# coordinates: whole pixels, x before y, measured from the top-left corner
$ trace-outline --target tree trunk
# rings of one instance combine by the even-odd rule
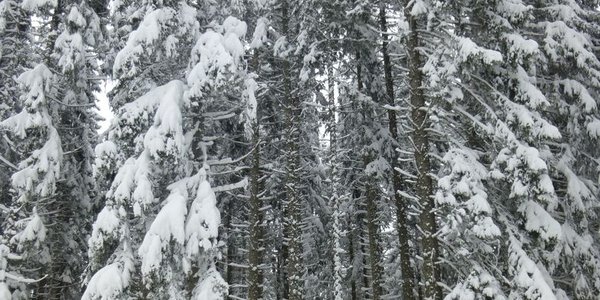
[[[367,238],[364,242],[368,243],[368,253],[364,253],[369,259],[370,277],[364,276],[365,283],[364,288],[371,287],[371,299],[379,300],[383,294],[382,280],[383,276],[383,271],[380,262],[379,239],[378,209],[377,206],[377,178],[372,174],[365,174],[364,196],[365,196],[366,213],[365,217],[367,234]],[[363,166],[365,170],[370,163],[374,160],[375,155],[366,149],[367,153],[363,153]],[[361,81],[362,77],[360,66],[358,71],[358,88],[362,93],[363,84]],[[367,113],[368,109],[365,109],[363,119],[366,122],[370,122],[373,117]],[[376,94],[372,94],[374,101],[378,98]],[[360,55],[357,55],[357,61],[361,64],[360,59]],[[368,83],[365,90],[370,91]],[[370,124],[364,124],[368,126]]]
[[[334,92],[334,77],[332,64],[328,65],[328,97],[330,108],[330,124],[329,122],[330,140],[331,180],[332,195],[331,202],[331,206],[333,210],[332,220],[333,254],[333,276],[334,286],[333,295],[335,300],[343,300],[343,273],[341,241],[343,233],[341,221],[341,203],[343,198],[341,195],[343,192],[339,171],[339,167],[342,162],[339,156],[339,147],[337,139],[336,106]]]
[[[414,275],[410,260],[409,235],[407,227],[407,205],[406,200],[401,197],[399,191],[403,189],[401,174],[397,171],[398,163],[398,156],[396,151],[393,151],[390,163],[393,173],[392,177],[393,187],[393,199],[396,205],[396,226],[399,242],[399,253],[401,262],[402,280],[403,284],[402,289],[403,300],[414,300],[415,298],[413,281]],[[385,2],[381,1],[380,4],[379,19],[380,17],[380,27],[382,34],[382,53],[384,65],[384,71],[387,101],[390,106],[394,106],[394,89],[392,73],[392,65],[388,51],[387,24]],[[390,134],[394,143],[398,143],[398,138],[397,119],[395,111],[390,109],[388,111],[388,123]]]
[[[299,155],[298,151],[299,147],[299,130],[298,126],[300,107],[298,98],[293,91],[297,90],[292,87],[291,68],[289,58],[282,58],[283,80],[283,93],[285,109],[285,128],[284,132],[286,137],[285,152],[286,165],[285,170],[286,175],[285,182],[285,190],[286,200],[284,204],[284,247],[286,248],[285,267],[287,273],[285,277],[286,285],[285,298],[291,300],[299,300],[303,298],[303,275],[301,232],[302,223],[301,214],[301,204],[298,192],[300,187],[299,182],[298,172],[300,172]],[[290,39],[289,20],[289,4],[287,0],[282,0],[280,4],[282,23],[282,34]]]
[[[355,235],[354,233],[350,233],[349,238],[349,250],[348,254],[349,256],[349,260],[352,264],[351,269],[352,273],[350,275],[350,299],[353,300],[357,300],[357,291],[356,278],[354,274],[355,269],[354,266],[354,262],[355,256],[354,252],[355,242]]]
[[[233,234],[234,230],[232,226],[232,221],[234,210],[233,200],[231,198],[226,205],[224,209],[225,213],[223,219],[223,227],[227,233],[226,237],[227,247],[224,266],[223,267],[225,275],[225,281],[229,284],[229,288],[228,295],[233,295],[232,284],[234,281],[234,273],[235,271],[233,265],[235,261],[235,257],[236,253],[234,243]],[[196,283],[195,278],[189,281],[188,288],[191,294]]]
[[[367,184],[366,189],[367,220],[367,225],[369,248],[369,257],[371,281],[371,294],[373,300],[380,300],[383,293],[382,286],[382,273],[383,271],[381,267],[379,258],[381,255],[381,251],[379,251],[379,228],[377,214],[377,206],[376,201],[377,193],[375,189],[376,183],[372,177]]]
[[[362,298],[360,299],[370,299],[368,291],[370,284],[370,278],[368,273],[367,264],[367,251],[365,247],[367,243],[365,237],[364,239],[365,230],[364,226],[363,221],[365,217],[361,214],[358,218],[359,218],[359,226],[357,232],[359,233],[358,238],[358,242],[359,242],[362,267],[362,275],[361,277],[362,281],[361,292],[360,294]]]
[[[409,71],[411,114],[413,128],[412,137],[414,145],[414,157],[417,170],[416,191],[421,207],[420,219],[419,223],[422,233],[422,248],[423,264],[422,271],[423,299],[441,300],[441,290],[438,285],[439,277],[436,265],[439,253],[437,237],[435,235],[437,228],[434,211],[435,207],[433,196],[433,186],[432,179],[429,173],[431,169],[429,153],[429,142],[428,131],[429,125],[427,105],[423,89],[423,75],[421,69],[422,62],[418,48],[420,47],[419,24],[420,19],[410,14],[411,6],[407,5],[404,12],[409,25],[409,34],[407,45]]]
[[[259,195],[260,189],[259,185],[260,173],[260,149],[259,132],[258,117],[253,125],[254,129],[253,138],[253,144],[255,148],[252,155],[252,168],[250,172],[250,180],[249,221],[249,234],[250,238],[248,258],[249,262],[248,279],[248,300],[257,300],[262,298],[262,280],[263,278],[261,269],[262,259],[262,242],[263,238],[262,225],[262,213],[261,209],[262,205]]]

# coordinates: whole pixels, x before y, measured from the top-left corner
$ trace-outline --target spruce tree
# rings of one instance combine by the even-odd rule
[[[132,3],[132,9],[144,14],[138,28],[130,33],[123,49],[115,56],[113,68],[115,78],[119,81],[113,94],[116,117],[108,133],[108,139],[97,148],[99,176],[111,178],[110,170],[117,166],[118,170],[106,194],[106,203],[96,219],[92,236],[89,241],[90,275],[84,299],[96,299],[106,297],[223,299],[227,293],[227,285],[215,267],[215,259],[219,257],[218,236],[220,217],[215,195],[209,183],[211,134],[218,128],[211,125],[219,99],[226,95],[224,85],[235,77],[244,50],[240,40],[246,33],[246,24],[233,17],[225,18],[221,24],[213,24],[201,33],[199,20],[210,20],[205,14],[211,7],[198,7],[182,2],[155,7],[150,3]],[[130,102],[126,88],[146,90],[145,94]],[[188,51],[176,51],[178,47]],[[162,58],[157,61],[150,58]]]
[[[24,276],[34,279],[36,283],[27,294],[36,299],[53,299],[77,297],[79,293],[79,266],[85,254],[85,244],[81,243],[89,226],[89,208],[95,193],[91,176],[92,150],[96,142],[96,119],[93,111],[94,103],[92,93],[95,89],[95,61],[89,51],[96,46],[100,29],[96,13],[84,5],[64,3],[51,7],[54,3],[24,1],[20,7],[41,18],[52,20],[48,26],[35,27],[35,34],[49,32],[48,37],[36,40],[40,48],[26,47],[21,51],[37,49],[40,58],[45,58],[45,63],[38,63],[34,68],[23,73],[19,78],[23,93],[18,102],[12,104],[21,110],[2,120],[2,126],[10,133],[5,140],[10,142],[10,150],[22,159],[11,177],[14,195],[10,203],[9,215],[4,225],[14,252],[21,256],[16,265]],[[34,27],[21,25],[21,34],[17,31],[12,34],[28,35],[27,29]],[[26,297],[17,291],[15,297]]]

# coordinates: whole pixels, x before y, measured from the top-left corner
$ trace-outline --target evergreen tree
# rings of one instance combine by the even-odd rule
[[[0,121],[18,112],[19,85],[16,79],[29,65],[28,59],[33,53],[29,28],[29,17],[26,11],[20,7],[20,2],[14,1],[1,1],[0,6],[0,86]],[[12,197],[10,193],[12,173],[20,169],[14,164],[20,159],[19,154],[13,147],[9,138],[4,132],[0,132],[1,136],[0,143],[0,226],[0,273],[4,274],[0,276],[0,294],[3,299],[10,299],[13,290],[24,281],[15,266],[20,258],[11,251],[10,242],[10,235],[5,232],[7,228],[12,227],[15,220],[9,217],[12,206]]]
[[[572,230],[573,203],[586,198],[595,189],[593,184],[567,166],[574,157],[570,148],[563,141],[571,139],[573,129],[589,123],[584,121],[575,126],[563,123],[561,115],[575,109],[568,101],[579,100],[579,107],[585,111],[586,96],[590,92],[576,81],[563,81],[558,74],[580,68],[577,64],[561,66],[561,73],[549,62],[569,61],[566,57],[587,59],[593,67],[595,62],[586,37],[559,19],[567,12],[574,12],[576,4],[538,3],[534,6],[522,1],[504,1],[488,2],[469,1],[440,7],[452,16],[439,17],[441,25],[456,29],[443,33],[448,39],[443,45],[454,45],[454,50],[438,48],[439,59],[431,60],[428,66],[431,90],[447,100],[452,110],[445,112],[443,122],[449,121],[456,130],[449,134],[449,149],[443,160],[446,167],[443,177],[439,180],[436,201],[443,206],[453,208],[444,217],[442,230],[449,257],[453,257],[452,270],[461,270],[460,281],[448,298],[459,299],[465,295],[489,295],[499,299],[522,297],[528,299],[578,297],[591,298],[589,280],[594,275],[580,275],[578,284],[561,280],[573,254],[571,246],[575,240],[593,240],[581,227],[582,236]],[[593,251],[585,251],[586,255],[594,265],[597,259]],[[595,74],[592,66],[584,73]],[[588,202],[588,216],[594,205]],[[446,280],[454,280],[454,276],[446,275]],[[593,122],[595,117],[590,116],[587,122]],[[509,278],[509,284],[504,284],[504,278]],[[568,36],[574,40],[564,40]]]
[[[212,143],[210,139],[215,130],[212,109],[218,108],[219,101],[227,94],[221,90],[227,82],[233,80],[244,51],[240,40],[246,33],[246,24],[231,16],[201,33],[198,19],[205,20],[199,11],[210,11],[209,7],[196,7],[182,2],[156,7],[146,2],[136,10],[145,13],[137,29],[131,32],[123,49],[115,56],[113,70],[119,82],[113,95],[117,115],[109,132],[108,139],[97,148],[99,176],[109,176],[114,165],[119,168],[106,195],[106,202],[95,223],[92,236],[89,241],[90,273],[85,299],[135,297],[139,298],[222,299],[227,293],[227,285],[216,270],[215,259],[219,257],[218,240],[220,214],[216,206],[216,197],[209,184],[209,147]],[[140,87],[148,91],[130,103],[125,101],[132,95],[123,89]],[[189,51],[174,51],[181,46]],[[156,61],[149,57],[162,58]]]
[[[89,226],[89,205],[95,194],[91,174],[92,150],[95,144],[96,119],[92,110],[94,103],[92,93],[95,89],[95,61],[88,51],[95,47],[100,29],[97,16],[89,7],[74,5],[70,6],[69,13],[65,13],[67,2],[53,8],[51,26],[36,28],[40,32],[50,31],[49,39],[41,39],[40,53],[47,61],[20,75],[19,80],[24,92],[19,105],[13,104],[22,110],[6,118],[1,125],[12,133],[5,140],[10,142],[10,151],[22,158],[11,178],[15,193],[10,205],[9,216],[5,221],[6,235],[21,257],[16,267],[22,270],[23,276],[35,279],[37,283],[32,292],[33,298],[57,299],[63,297],[76,297],[79,293],[79,266],[85,254],[85,244],[81,243]],[[24,1],[20,6],[43,18],[52,3]],[[15,31],[16,36],[28,34],[26,25],[21,25],[22,32]],[[22,294],[14,293],[14,297],[29,297]]]
[[[30,41],[31,36],[29,30],[29,17],[25,10],[20,7],[20,2],[7,0],[0,2],[0,80],[2,87],[0,92],[0,119],[4,119],[18,111],[17,101],[19,94],[18,83],[16,79],[27,67],[31,67],[28,58],[34,53]],[[14,164],[17,160],[16,154],[9,149],[12,149],[5,138],[0,141],[0,157],[1,161],[0,166],[0,204],[6,206],[10,197],[10,175],[16,166]],[[6,212],[0,212],[0,216],[6,215]],[[0,222],[4,218],[0,217]]]
[[[392,299],[596,299],[600,291],[599,198],[600,80],[598,1],[568,0],[428,0],[394,1],[379,0],[157,1],[0,0],[0,299]],[[115,117],[99,143],[95,96],[103,80],[114,87],[108,94]]]

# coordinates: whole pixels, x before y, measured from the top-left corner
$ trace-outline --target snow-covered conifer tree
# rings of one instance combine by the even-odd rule
[[[57,74],[54,85],[57,89],[56,104],[61,110],[57,117],[57,127],[63,146],[62,180],[57,184],[57,196],[62,200],[52,208],[57,212],[54,218],[56,224],[48,235],[49,239],[53,241],[51,272],[60,277],[61,284],[42,282],[47,285],[56,284],[62,286],[69,286],[70,292],[61,294],[70,297],[78,297],[80,292],[80,275],[84,269],[81,263],[86,255],[86,238],[90,232],[92,220],[91,208],[96,198],[96,186],[93,179],[92,166],[94,159],[94,148],[97,143],[97,124],[98,118],[95,111],[95,97],[92,92],[98,91],[99,78],[99,69],[94,50],[100,47],[103,40],[101,24],[95,10],[85,2],[71,4],[64,7],[61,21],[51,57],[51,62]]]
[[[217,104],[215,94],[223,88],[238,70],[244,50],[240,40],[246,33],[246,24],[230,16],[220,24],[212,23],[201,33],[200,26],[201,14],[211,10],[211,6],[199,7],[183,1],[155,7],[150,3],[134,4],[140,17],[139,24],[127,37],[127,41],[114,59],[113,76],[118,81],[112,98],[116,116],[108,132],[108,139],[96,148],[97,157],[96,168],[99,177],[109,178],[114,167],[118,170],[105,196],[105,204],[97,218],[89,241],[90,275],[84,299],[124,298],[223,299],[227,293],[227,285],[215,267],[215,259],[219,257],[218,234],[220,215],[209,180],[210,168],[208,159],[213,132],[210,108]],[[145,93],[132,101],[128,88]]]
[[[49,38],[38,39],[40,56],[46,58],[46,63],[40,63],[31,70],[22,74],[19,78],[23,91],[22,102],[16,106],[22,110],[2,121],[2,126],[10,132],[11,150],[23,159],[12,176],[12,184],[16,194],[11,203],[11,215],[6,226],[8,235],[12,235],[11,241],[20,255],[19,268],[27,270],[23,275],[36,280],[37,284],[31,293],[35,297],[54,299],[62,297],[77,297],[79,290],[80,263],[85,255],[85,241],[86,230],[89,226],[89,209],[91,200],[95,195],[91,175],[92,151],[96,141],[96,119],[93,111],[94,101],[92,94],[96,85],[95,60],[89,51],[97,45],[100,29],[99,20],[94,11],[85,5],[68,5],[62,2],[60,7],[52,2],[38,2],[24,1],[20,6],[43,19],[52,13],[52,21],[49,27],[39,26],[35,28],[36,32],[50,32]]]
[[[530,37],[538,43],[538,51],[543,55],[534,75],[541,90],[550,104],[547,115],[560,132],[562,138],[557,145],[550,145],[549,149],[553,156],[544,155],[556,193],[558,202],[556,217],[561,227],[561,233],[553,252],[545,257],[553,280],[557,298],[564,297],[563,292],[570,298],[583,299],[594,299],[600,291],[600,252],[598,247],[599,237],[594,224],[597,224],[600,204],[598,200],[599,184],[597,173],[600,167],[598,160],[600,153],[597,146],[599,136],[600,120],[597,97],[600,90],[600,63],[595,45],[599,33],[597,3],[585,1],[543,1],[530,4],[536,18],[528,28],[537,28],[541,34]]]
[[[431,61],[426,65],[430,92],[443,98],[451,109],[443,113],[439,123],[450,122],[452,130],[447,132],[449,150],[445,154],[436,200],[443,209],[450,209],[442,218],[442,236],[445,242],[450,271],[444,274],[444,280],[458,281],[448,299],[460,299],[464,295],[486,295],[497,298],[558,299],[569,297],[591,298],[596,284],[597,254],[590,245],[595,244],[593,234],[589,234],[588,220],[595,217],[593,196],[596,188],[586,169],[575,165],[592,157],[575,132],[592,134],[585,141],[593,141],[593,131],[587,130],[596,118],[593,98],[595,80],[581,80],[576,78],[595,78],[597,61],[590,47],[590,36],[582,33],[581,28],[594,28],[583,20],[593,17],[594,12],[574,2],[482,1],[467,1],[438,7],[453,17],[439,17],[441,27],[456,28],[441,35],[449,37]],[[583,220],[577,213],[583,206],[587,212]],[[564,280],[566,273],[579,275],[571,280]],[[454,50],[440,50],[447,45],[454,45]],[[585,166],[595,168],[592,160]],[[580,258],[586,256],[586,268]],[[480,27],[473,26],[472,22],[484,24]],[[508,285],[501,284],[508,277]],[[577,111],[578,118],[570,114]]]
[[[30,41],[28,13],[20,7],[20,1],[0,1],[0,86],[0,119],[4,119],[16,112],[18,110],[17,101],[19,93],[18,84],[16,79],[30,63],[29,59],[33,52]],[[10,147],[5,139],[0,139],[0,155],[2,160],[0,164],[0,205],[7,205],[10,198],[9,192],[10,186],[10,175],[12,166],[16,160],[15,153],[10,151]],[[0,211],[0,223],[5,213]]]
[[[0,121],[18,112],[18,100],[20,92],[19,85],[17,78],[29,66],[29,59],[33,52],[30,42],[30,38],[28,14],[20,6],[20,1],[1,1],[0,7]],[[0,244],[2,255],[0,262],[1,272],[9,272],[9,259],[16,257],[11,251],[9,241],[10,236],[6,235],[6,228],[12,227],[13,219],[8,217],[12,206],[12,197],[10,193],[11,185],[10,175],[17,170],[16,164],[20,157],[10,144],[10,140],[0,128],[0,227],[5,229],[0,229]],[[10,292],[9,288],[11,277],[4,275],[0,280],[4,284],[2,294],[4,298],[10,298]],[[13,291],[16,286],[12,286]]]
[[[573,0],[413,0],[409,1],[327,0],[196,1],[185,0],[77,0],[0,0],[0,299],[355,299],[596,299],[600,291],[600,178],[600,116],[597,99],[600,95],[600,1]],[[115,116],[108,130],[98,137],[95,94],[108,76],[110,107]]]
[[[45,212],[49,201],[54,198],[56,190],[56,183],[59,179],[62,160],[62,147],[59,135],[50,114],[49,95],[51,93],[52,73],[45,65],[41,64],[32,69],[25,72],[19,76],[19,82],[22,87],[23,94],[20,98],[23,108],[20,112],[5,119],[0,124],[5,129],[10,130],[10,138],[20,145],[20,150],[25,158],[17,165],[18,169],[12,173],[11,181],[14,191],[14,197],[8,206],[9,214],[3,223],[3,235],[8,238],[12,247],[24,259],[10,269],[23,270],[23,276],[39,279],[45,275],[46,267],[51,259],[46,238],[47,228],[39,214]],[[37,268],[44,268],[38,272],[24,271]],[[22,295],[29,293],[21,290]]]

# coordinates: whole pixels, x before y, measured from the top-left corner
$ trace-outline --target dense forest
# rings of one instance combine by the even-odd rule
[[[249,299],[554,300],[600,298],[600,0],[0,0],[0,300],[47,299]],[[107,130],[98,130],[102,117],[97,108],[98,95],[105,90],[113,116]]]

